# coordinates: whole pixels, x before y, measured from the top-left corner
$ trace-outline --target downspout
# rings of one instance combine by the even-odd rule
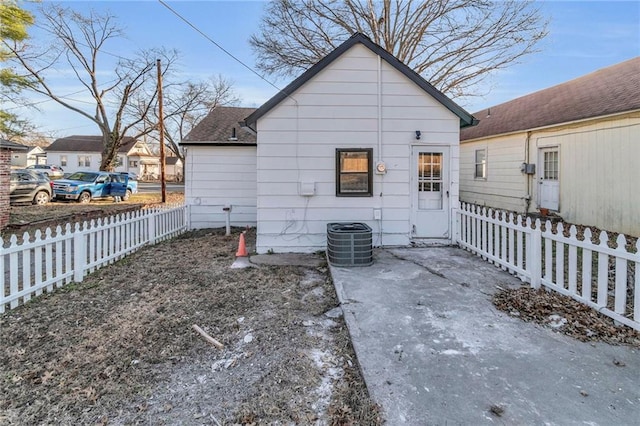
[[[382,73],[382,64],[380,55],[377,55],[377,131],[378,153],[378,163],[382,163],[383,159],[382,150]],[[378,219],[380,247],[384,246],[383,245],[382,216],[384,210],[383,205],[383,180],[384,175],[380,173],[380,216]]]
[[[532,196],[532,183],[531,185],[532,178],[531,174],[526,173],[526,186],[525,191],[526,189],[525,204],[525,214],[526,216],[529,212]],[[525,163],[530,164],[530,145],[531,131],[527,131],[525,142]]]
[[[377,127],[378,157],[378,162],[382,162],[382,96],[381,67],[381,58],[378,54],[377,59],[377,105],[378,109],[377,114],[378,118]]]

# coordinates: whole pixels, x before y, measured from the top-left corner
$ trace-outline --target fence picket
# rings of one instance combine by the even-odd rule
[[[627,260],[620,256],[616,256],[615,265],[615,288],[614,311],[619,314],[624,315],[626,310],[627,286]],[[617,251],[626,252],[625,248],[626,246],[626,239],[624,235],[620,234],[617,238]]]
[[[16,235],[11,236],[5,249],[5,241],[0,239],[2,250],[0,257],[0,313],[4,312],[7,307],[11,309],[35,296],[42,294],[43,290],[50,291],[72,281],[81,282],[86,274],[124,257],[152,241],[157,242],[178,235],[186,230],[186,206],[165,206],[136,211],[82,223],[66,224],[65,227],[47,228],[44,234],[38,229],[32,236],[25,232],[20,243]]]
[[[640,323],[640,257],[635,263],[634,276],[635,274],[634,293],[634,312],[633,317],[634,321]],[[640,237],[636,242],[636,254],[640,256]]]
[[[5,255],[0,253],[0,276],[5,278]],[[4,278],[0,287],[0,301],[4,301],[6,292],[5,287],[5,281]],[[5,313],[5,303],[0,303],[0,314]],[[3,248],[5,244],[4,239],[0,236],[0,248]]]
[[[9,261],[10,283],[9,288],[10,294],[16,293],[19,291],[18,284],[18,252],[12,252],[9,257]],[[10,239],[10,248],[17,247],[17,238],[14,234]],[[18,306],[18,300],[12,300],[10,304],[10,308],[12,309]]]
[[[511,227],[509,227],[508,232],[508,259],[507,261],[509,265],[515,265],[515,248],[514,250],[515,244],[514,229]],[[512,224],[514,223],[514,217],[513,213],[509,213],[509,223]],[[514,269],[509,268],[508,269],[512,274]]]
[[[591,295],[592,287],[592,250],[584,248],[582,252],[582,297],[587,300],[592,302],[592,293]],[[586,228],[584,232],[584,241],[588,241],[591,242],[592,238],[592,234],[590,229]]]
[[[542,231],[542,223],[537,219],[534,227],[529,217],[524,225],[519,214],[515,221],[513,213],[481,209],[477,206],[463,204],[456,214],[460,216],[457,239],[459,245],[503,269],[516,273],[535,288],[543,285],[586,304],[622,324],[640,331],[640,240],[636,242],[634,252],[626,248],[627,240],[623,235],[618,236],[616,248],[608,247],[609,235],[604,231],[600,232],[598,243],[594,243],[592,233],[587,227],[582,240],[578,239],[576,226],[569,227],[569,235],[565,237],[563,224],[559,222],[554,232],[551,221],[547,220]],[[633,296],[628,290],[630,285],[634,285]],[[610,258],[614,264],[610,271]]]
[[[42,292],[43,275],[42,268],[43,263],[42,254],[42,235],[40,229],[35,231],[33,241],[37,245],[33,247],[34,253],[34,259],[33,263],[34,267],[34,286],[38,289],[35,296],[39,296]]]
[[[501,225],[501,250],[500,259],[504,262],[508,262],[507,249],[508,251],[507,242],[507,227],[503,225]],[[505,270],[507,269],[503,262],[502,265],[502,269]],[[504,220],[504,215],[503,218]]]
[[[54,276],[57,278],[55,283],[55,287],[60,287],[64,284],[62,279],[58,277],[62,277],[62,263],[63,259],[62,250],[62,240],[56,237],[55,245],[55,251],[56,255],[55,258],[55,272]],[[58,225],[55,230],[56,236],[57,237],[60,237],[62,232],[62,227]]]
[[[575,225],[571,225],[570,229],[570,233],[568,251],[568,290],[573,294],[577,294],[577,263],[578,259],[577,252],[577,247],[575,244],[571,244],[571,242],[577,242],[577,229]]]
[[[610,257],[601,250],[598,254],[598,268],[597,291],[597,304],[601,307],[607,307],[608,287],[608,257]],[[604,248],[608,247],[607,245],[608,237],[606,231],[601,231],[599,238],[599,247]]]
[[[32,284],[31,275],[31,250],[26,250],[22,252],[22,290],[30,288]],[[22,237],[22,241],[30,241],[30,237],[28,232],[24,232]],[[29,294],[24,297],[24,302],[30,301],[31,294]]]

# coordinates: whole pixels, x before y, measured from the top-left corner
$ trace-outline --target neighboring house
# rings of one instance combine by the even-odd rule
[[[61,166],[67,174],[79,171],[94,171],[100,168],[103,149],[102,136],[87,136],[75,135],[55,140],[46,150],[47,154],[47,163]],[[153,154],[146,143],[127,136],[117,154],[118,164],[114,171],[121,172],[133,172],[143,176],[158,176],[160,162],[159,157]]]
[[[246,211],[255,206],[255,216],[246,216],[246,224],[257,223],[257,252],[309,252],[326,249],[327,224],[334,222],[363,222],[373,227],[375,246],[407,245],[413,242],[451,243],[458,198],[459,128],[474,124],[474,118],[388,52],[358,32],[246,118],[243,125],[257,133],[257,142],[222,146],[209,145],[208,151],[194,149],[192,134],[187,141],[186,199],[191,206],[191,227],[202,226],[203,205],[216,204],[211,213],[224,204],[230,205],[233,223],[243,223],[234,217],[236,197],[242,192]],[[207,198],[214,193],[219,196],[215,204]]]
[[[166,180],[172,181],[181,182],[183,178],[183,162],[178,157],[170,156],[165,158],[165,172]]]
[[[25,146],[27,149],[27,151],[16,151],[12,153],[11,162],[12,168],[24,168],[28,166],[42,164],[46,164],[46,154],[43,148],[39,146]]]
[[[473,114],[480,120],[479,125],[461,131],[460,197],[462,201],[525,213],[546,209],[559,215],[567,222],[595,226],[602,229],[640,236],[640,199],[637,195],[640,175],[640,57],[636,57],[559,85],[527,95]]]
[[[252,113],[256,108],[220,107],[216,108],[194,127],[181,144],[186,149],[185,186],[185,201],[189,207],[191,228],[212,228],[224,226],[228,215],[225,208],[230,206],[230,219],[233,226],[256,226],[256,205],[257,201],[256,186],[256,135],[240,127],[239,122]]]

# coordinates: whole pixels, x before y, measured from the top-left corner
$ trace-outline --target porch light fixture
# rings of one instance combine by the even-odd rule
[[[416,140],[420,140],[421,136],[421,132],[420,130],[416,130],[415,132],[415,136]]]

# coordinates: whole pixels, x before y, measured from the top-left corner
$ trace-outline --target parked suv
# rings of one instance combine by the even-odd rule
[[[64,179],[56,180],[53,184],[54,197],[58,200],[75,200],[81,203],[88,203],[93,199],[109,197],[120,197],[125,201],[129,199],[131,195],[137,193],[138,189],[138,182],[134,180],[129,179],[126,173],[105,172],[101,171],[95,172],[76,172]]]
[[[47,175],[51,179],[58,179],[64,177],[64,172],[62,168],[56,165],[31,165],[26,168],[41,172]]]
[[[22,169],[20,170],[12,170],[10,174],[10,204],[23,203],[27,202],[40,205],[48,204],[52,196],[52,183],[48,177],[43,173],[32,170]]]

